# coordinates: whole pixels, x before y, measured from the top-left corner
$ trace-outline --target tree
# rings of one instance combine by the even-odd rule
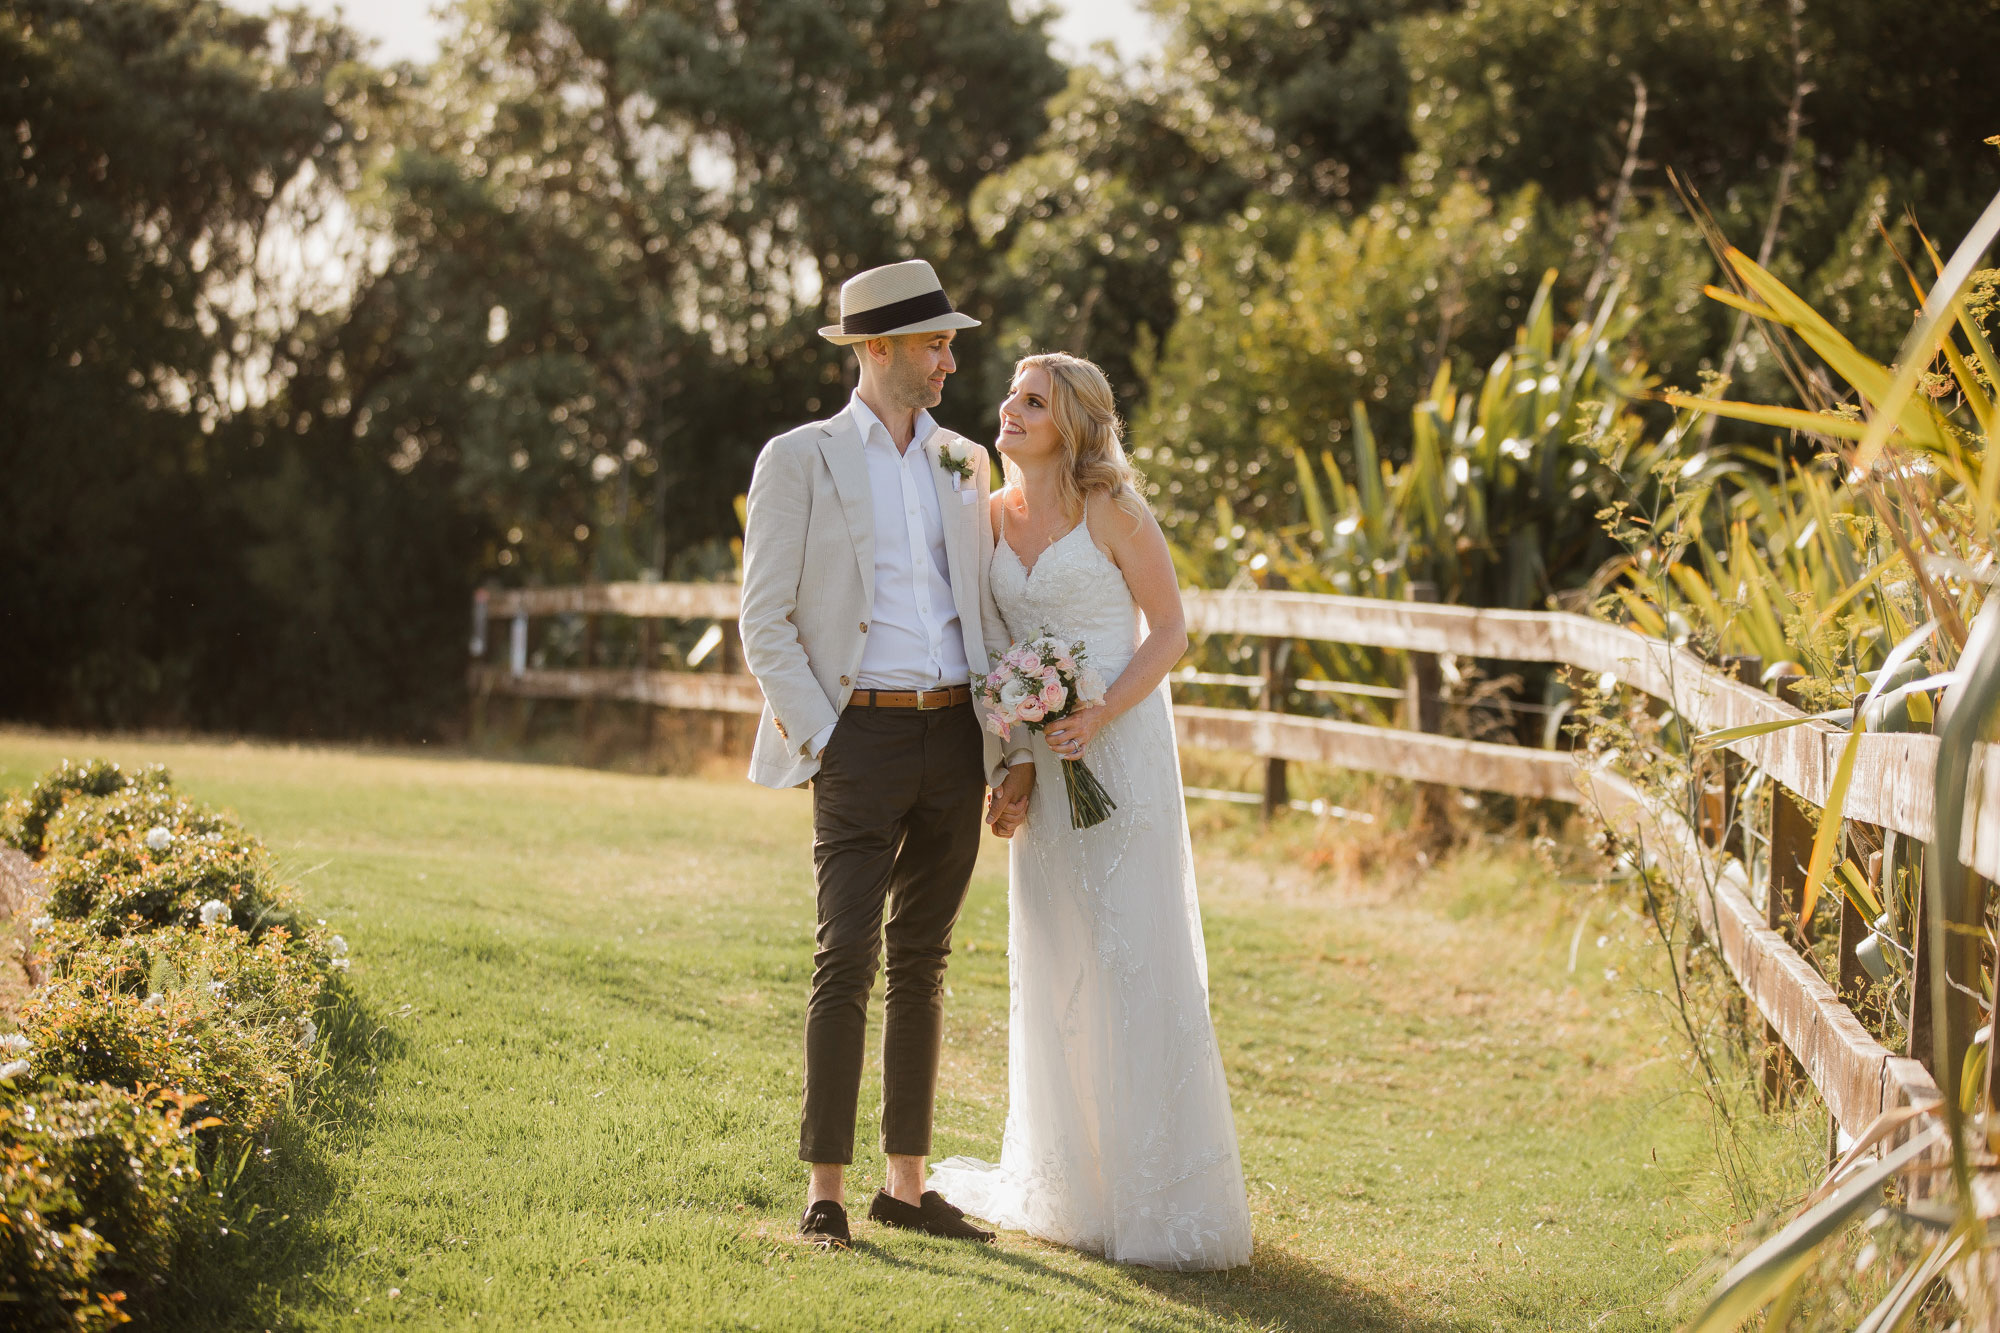
[[[375,427],[401,433],[411,454],[450,453],[506,547],[493,558],[537,578],[628,577],[735,534],[732,503],[764,438],[841,402],[848,361],[817,336],[833,285],[854,270],[920,253],[936,265],[964,308],[990,320],[984,255],[968,214],[972,190],[1042,129],[1042,103],[1060,80],[1037,21],[1018,22],[1004,0],[938,7],[915,0],[783,0],[732,6],[592,0],[468,0],[444,57],[421,91],[423,124],[383,175],[382,216],[396,253],[383,278],[413,340],[363,405]],[[991,384],[952,393],[967,425]]]
[[[243,677],[255,645],[216,632],[211,612],[249,599],[227,517],[231,461],[213,433],[271,341],[252,315],[284,305],[260,300],[260,242],[283,217],[297,218],[319,187],[340,185],[359,82],[348,77],[359,48],[337,27],[298,17],[274,24],[205,0],[9,0],[0,11],[0,190],[0,411],[9,425],[0,442],[0,628],[10,647],[0,658],[0,708],[13,715],[87,724],[223,720],[256,682]]]

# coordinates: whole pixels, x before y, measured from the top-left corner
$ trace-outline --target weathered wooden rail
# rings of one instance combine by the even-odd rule
[[[1814,720],[1729,744],[1720,795],[1690,813],[1661,808],[1612,770],[1591,767],[1579,754],[1438,735],[1437,655],[1566,666],[1610,688],[1639,690],[1701,731],[1803,716],[1788,700],[1748,682],[1743,661],[1722,670],[1681,649],[1627,629],[1569,613],[1484,610],[1410,601],[1264,591],[1188,591],[1183,594],[1191,634],[1261,640],[1259,675],[1187,674],[1182,680],[1251,688],[1257,701],[1251,709],[1176,706],[1176,724],[1182,745],[1244,753],[1265,760],[1265,810],[1287,804],[1286,763],[1319,763],[1437,785],[1594,806],[1638,839],[1651,866],[1675,880],[1773,1038],[1819,1090],[1840,1130],[1857,1135],[1886,1110],[1938,1101],[1937,1085],[1929,1072],[1929,987],[1912,985],[1911,1049],[1893,1053],[1871,1035],[1852,1010],[1865,986],[1854,956],[1867,925],[1843,898],[1838,975],[1830,982],[1796,946],[1813,823],[1787,798],[1770,800],[1770,825],[1754,839],[1768,849],[1765,902],[1759,907],[1729,811],[1752,768],[1814,808],[1826,802],[1847,731]],[[669,708],[755,714],[762,694],[726,653],[715,671],[674,671],[596,666],[538,670],[528,665],[528,620],[549,616],[700,620],[731,627],[739,609],[735,585],[631,583],[484,592],[476,605],[471,684],[476,695],[630,700]],[[1291,645],[1312,639],[1406,653],[1409,677],[1402,692],[1370,685],[1367,695],[1401,694],[1404,727],[1385,727],[1283,712]],[[1890,836],[1931,844],[1937,741],[1929,735],[1863,735],[1843,816]],[[1965,837],[1952,854],[1985,879],[2000,878],[2000,761],[1984,746],[1976,753]],[[508,662],[487,665],[488,627],[510,621]],[[1988,1103],[2000,1105],[2000,1059],[1988,1061]],[[1919,931],[1915,970],[1927,966]]]

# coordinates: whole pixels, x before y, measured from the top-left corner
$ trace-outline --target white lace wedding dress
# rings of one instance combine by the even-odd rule
[[[1037,770],[1028,819],[1010,847],[1009,1107],[999,1165],[959,1156],[935,1164],[929,1184],[974,1217],[1115,1260],[1170,1269],[1225,1269],[1249,1261],[1251,1229],[1227,1086],[1208,1009],[1207,969],[1168,691],[1162,687],[1107,725],[1089,745],[1085,760],[1118,806],[1107,822],[1081,832],[1071,827],[1060,763],[1037,734],[1032,742]],[[1025,569],[1002,537],[992,565],[992,590],[1013,641],[1046,629],[1087,645],[1090,663],[1113,682],[1134,654],[1140,617],[1121,573],[1080,524]]]

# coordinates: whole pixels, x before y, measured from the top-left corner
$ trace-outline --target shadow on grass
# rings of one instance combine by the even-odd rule
[[[139,1322],[152,1329],[195,1331],[236,1327],[281,1328],[292,1322],[286,1309],[300,1283],[331,1260],[333,1241],[318,1225],[340,1186],[333,1162],[341,1142],[363,1132],[373,1116],[372,1101],[381,1065],[402,1056],[405,1043],[337,976],[315,1016],[323,1033],[324,1064],[288,1113],[256,1140],[204,1165],[210,1187],[222,1190],[221,1231],[191,1240],[176,1258],[168,1288],[147,1298]]]
[[[932,1262],[861,1241],[855,1251],[885,1266],[962,1282],[970,1279],[1023,1299],[1049,1299],[1062,1288],[1097,1302],[1107,1316],[1137,1328],[1185,1329],[1188,1313],[1218,1320],[1241,1320],[1261,1330],[1312,1330],[1325,1333],[1443,1333],[1450,1325],[1416,1317],[1393,1298],[1346,1281],[1281,1248],[1260,1244],[1249,1266],[1221,1273],[1175,1273],[1087,1258],[1087,1271],[1067,1271],[1032,1254],[981,1247],[961,1247],[953,1252],[964,1256],[959,1262]],[[1158,1299],[1145,1300],[1130,1290],[1135,1284]],[[1184,1307],[1179,1313],[1160,1308],[1162,1302]]]

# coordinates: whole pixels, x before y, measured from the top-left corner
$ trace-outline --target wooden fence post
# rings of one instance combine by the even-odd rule
[[[1289,685],[1289,662],[1294,641],[1265,638],[1260,645],[1260,673],[1262,681],[1257,704],[1258,711],[1282,712]],[[1279,811],[1289,807],[1287,761],[1281,758],[1266,758],[1262,797],[1262,816],[1267,823]]]
[[[1789,920],[1801,944],[1808,940],[1809,923],[1800,919],[1815,827],[1792,792],[1773,782],[1765,912],[1767,926],[1784,935]],[[1775,1028],[1766,1021],[1762,1088],[1766,1106],[1776,1107],[1786,1102],[1789,1085],[1801,1072]],[[1796,707],[1803,675],[1783,675],[1773,682],[1774,693]]]
[[[1721,846],[1725,853],[1734,855],[1747,869],[1749,857],[1744,831],[1744,817],[1739,808],[1746,761],[1725,749],[1722,753]],[[1741,683],[1757,686],[1762,672],[1762,660],[1759,655],[1725,655],[1720,666],[1724,674]]]
[[[1441,730],[1442,708],[1440,699],[1441,675],[1436,654],[1409,652],[1404,687],[1405,727],[1434,735]],[[1440,822],[1446,809],[1445,789],[1434,784],[1421,783],[1416,785],[1416,806],[1412,822],[1419,827],[1434,827]],[[1407,587],[1407,599],[1414,602],[1437,603],[1438,593],[1436,585],[1428,581],[1411,581]]]
[[[488,617],[490,593],[486,587],[475,590],[473,602],[473,623],[468,655],[472,664],[482,665],[488,651]],[[468,743],[476,749],[484,738],[488,692],[483,684],[468,693]]]
[[[638,705],[640,739],[644,766],[647,771],[656,771],[655,751],[656,747],[658,707],[649,700],[642,700]],[[641,617],[638,624],[638,653],[637,672],[642,678],[654,669],[657,659],[657,636],[658,622],[650,617]]]
[[[529,627],[528,616],[518,611],[510,625],[509,652],[509,669],[511,677],[518,678],[523,675],[527,668]],[[526,695],[517,693],[513,716],[514,733],[510,743],[518,744],[525,737],[533,702]]]
[[[725,674],[740,674],[745,670],[739,623],[733,619],[722,624],[722,637],[717,655],[719,670]],[[713,733],[715,750],[720,755],[728,755],[741,728],[733,714],[716,713]]]
[[[599,632],[599,618],[594,614],[586,612],[583,617],[583,632],[581,648],[581,664],[586,671],[598,665]],[[578,728],[585,752],[589,752],[596,721],[596,699],[587,695],[579,704]]]

